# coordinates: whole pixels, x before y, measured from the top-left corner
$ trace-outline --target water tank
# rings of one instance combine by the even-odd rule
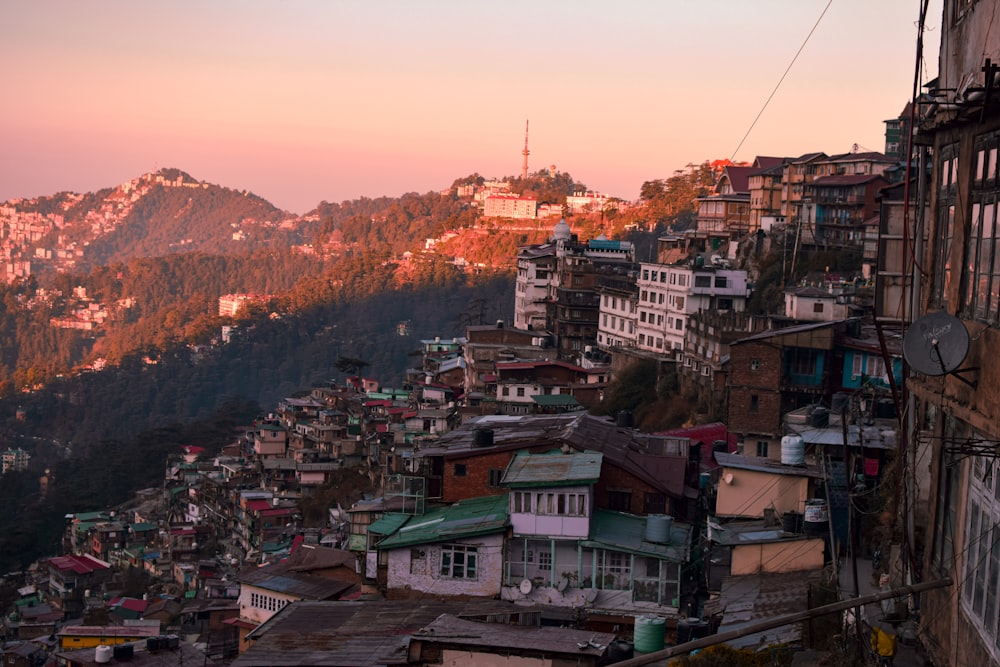
[[[658,544],[668,544],[670,541],[670,537],[673,519],[670,515],[655,514],[646,516],[645,531],[645,541]]]
[[[615,639],[608,645],[607,654],[607,664],[612,664],[633,658],[634,654],[634,649],[632,644],[626,641],[619,639]]]
[[[896,414],[895,405],[891,398],[879,398],[875,404],[875,417],[882,419],[890,419],[895,418]]]
[[[96,663],[110,663],[113,654],[112,647],[107,645],[98,645],[95,650],[95,655],[94,659]]]
[[[691,619],[683,619],[678,620],[676,628],[676,638],[675,643],[679,645],[691,641]]]
[[[781,463],[787,465],[805,465],[804,446],[803,439],[799,436],[795,435],[783,436],[781,442]]]
[[[616,420],[617,426],[625,428],[632,428],[634,424],[633,413],[627,410],[622,410],[617,413]]]
[[[695,640],[707,637],[711,634],[711,629],[709,624],[707,621],[699,619],[694,619],[690,621],[691,629],[691,639]]]
[[[810,425],[816,428],[824,428],[828,426],[829,422],[829,411],[826,407],[818,406],[811,412],[809,421]]]
[[[796,511],[785,511],[782,516],[782,530],[787,533],[800,533],[802,530],[802,514]]]
[[[704,472],[706,473],[700,473],[699,478],[699,489],[707,489],[711,484],[711,473]]]
[[[473,432],[473,445],[476,447],[488,447],[494,445],[494,433],[492,429],[486,428],[476,428]]]
[[[662,650],[665,644],[665,618],[650,614],[636,617],[634,635],[634,648],[636,653],[650,653]]]
[[[814,536],[819,535],[825,535],[828,531],[829,516],[826,501],[821,499],[814,499],[806,501],[803,517],[803,524],[804,532],[808,535]]]
[[[846,392],[837,392],[832,395],[830,412],[836,414],[841,414],[848,404],[849,396]]]
[[[116,661],[127,661],[132,659],[134,654],[134,647],[130,644],[121,644],[113,647],[113,656]]]

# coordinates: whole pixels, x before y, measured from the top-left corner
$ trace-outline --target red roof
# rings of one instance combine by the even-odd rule
[[[251,511],[260,511],[268,509],[272,506],[270,501],[266,499],[256,499],[252,500],[248,500],[246,503],[247,509]]]
[[[195,529],[192,527],[181,527],[170,529],[170,535],[191,535],[195,534]]]
[[[383,433],[388,432],[388,424],[386,423],[380,422],[375,424],[375,431],[379,433]]]
[[[687,428],[675,429],[654,434],[688,438],[694,443],[703,443],[701,462],[703,466],[714,467],[718,464],[714,461],[714,451],[711,447],[715,441],[726,441],[727,445],[726,452],[731,453],[735,452],[738,439],[736,434],[729,433],[726,424],[718,422]]]
[[[199,446],[183,445],[182,448],[185,453],[190,454],[199,454],[205,452],[205,448]]]
[[[377,407],[381,406],[386,407],[392,407],[392,401],[387,399],[380,399],[378,400],[372,400],[364,402],[364,407]]]
[[[148,601],[139,598],[123,597],[125,598],[119,597],[110,601],[108,606],[113,608],[118,607],[133,611],[141,614],[145,612],[149,605]]]
[[[584,374],[589,373],[588,369],[562,361],[556,360],[536,360],[532,361],[496,362],[497,371],[512,370],[531,369],[548,366],[555,366],[564,368]]]
[[[52,566],[59,570],[68,571],[72,571],[78,574],[85,574],[100,570],[105,570],[111,568],[109,564],[87,555],[82,556],[70,555],[51,558],[48,562]]]

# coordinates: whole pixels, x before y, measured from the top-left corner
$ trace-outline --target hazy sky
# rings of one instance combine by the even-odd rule
[[[530,170],[555,165],[592,189],[627,199],[637,198],[642,181],[667,177],[688,164],[731,156],[829,1],[819,0],[478,1],[268,0],[129,2],[33,0],[0,4],[0,200],[109,187],[156,168],[177,167],[198,179],[252,191],[284,209],[303,214],[320,202],[444,189],[456,178],[477,172],[487,177],[520,174],[526,120],[530,119]],[[788,155],[884,148],[884,120],[898,116],[912,92],[919,0],[835,0],[735,158],[750,161],[756,155]],[[941,10],[938,0],[930,12],[925,82],[935,74]]]

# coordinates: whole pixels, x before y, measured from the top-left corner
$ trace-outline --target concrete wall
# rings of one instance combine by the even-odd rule
[[[804,505],[808,490],[808,478],[803,476],[783,475],[733,468],[723,468],[720,479],[724,479],[731,473],[732,483],[719,482],[716,511],[719,516],[763,517],[765,507],[774,507],[778,515],[788,511],[803,511]]]
[[[440,575],[442,544],[431,544],[395,549],[388,553],[387,584],[387,595],[391,598],[417,597],[422,595],[491,597],[500,595],[503,570],[503,534],[495,534],[462,540],[456,540],[453,544],[477,546],[477,577],[471,580],[446,578]],[[411,563],[412,551],[422,551],[426,555],[422,562]]]
[[[731,576],[764,573],[782,573],[821,569],[824,565],[824,541],[820,538],[812,539],[742,545],[732,548]]]

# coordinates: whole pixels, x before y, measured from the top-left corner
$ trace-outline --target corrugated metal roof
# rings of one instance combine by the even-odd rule
[[[231,663],[232,667],[297,667],[307,665],[317,667],[359,667],[408,664],[407,657],[410,635],[446,613],[459,615],[497,613],[511,613],[517,609],[513,604],[482,599],[462,602],[418,601],[377,601],[300,602],[289,605],[249,634],[254,644]]]
[[[519,453],[511,462],[501,483],[512,488],[578,485],[582,483],[596,482],[600,477],[603,453],[591,451],[562,453],[561,449],[542,454]]]
[[[820,471],[815,465],[808,465],[796,466],[783,464],[768,458],[746,456],[721,452],[716,452],[715,457],[720,466],[775,474],[811,477],[820,477]]]
[[[726,577],[723,581],[718,605],[724,609],[722,621],[717,632],[722,633],[741,628],[761,620],[798,612],[805,611],[808,605],[808,590],[811,577],[797,573],[795,577],[787,574],[769,574]],[[748,647],[756,648],[774,643],[797,643],[801,641],[802,623],[796,623],[728,641],[727,644],[737,648]],[[819,573],[809,573],[814,576]]]
[[[378,543],[378,549],[393,549],[412,545],[433,543],[500,532],[505,530],[508,524],[508,498],[505,494],[498,496],[489,496],[464,500],[449,506],[428,511],[424,515],[413,518],[393,534]]]
[[[611,548],[641,555],[655,556],[678,562],[687,562],[690,551],[691,525],[672,522],[669,537],[669,543],[663,544],[650,542],[645,539],[646,535],[647,517],[606,510],[597,509],[591,519],[590,539],[583,542],[584,546],[602,548]]]
[[[368,532],[383,535],[390,535],[394,533],[410,519],[412,515],[391,513],[387,513],[373,522],[368,527]]]
[[[480,649],[496,649],[507,651],[545,652],[549,654],[568,653],[575,659],[584,656],[595,658],[604,655],[608,646],[615,638],[616,634],[554,627],[528,627],[496,623],[479,622],[460,618],[450,614],[444,614],[412,635],[421,641],[449,646],[467,646],[471,652]],[[554,663],[559,663],[559,659],[554,659]],[[598,649],[594,644],[604,647]]]
[[[567,394],[553,394],[551,395],[536,395],[532,397],[533,401],[537,404],[543,406],[567,406],[580,405],[574,396]]]
[[[273,572],[270,567],[248,569],[240,574],[239,581],[242,585],[248,585],[267,590],[294,596],[309,600],[326,600],[333,599],[352,588],[354,583],[330,578],[285,571],[283,568]]]

